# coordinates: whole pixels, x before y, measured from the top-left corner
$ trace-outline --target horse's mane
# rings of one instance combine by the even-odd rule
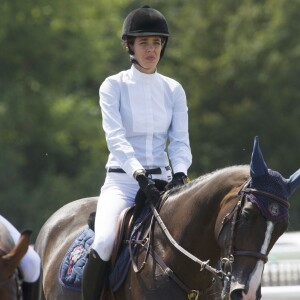
[[[178,194],[185,191],[195,187],[195,186],[200,187],[205,184],[210,183],[215,184],[213,183],[217,180],[223,183],[224,185],[228,183],[229,180],[234,181],[235,179],[241,181],[241,180],[245,180],[245,174],[249,174],[249,165],[235,165],[233,166],[229,166],[221,169],[217,169],[209,173],[204,174],[194,179],[185,185],[181,187],[173,189],[170,193],[170,195]]]
[[[205,174],[192,181],[191,183],[194,184],[204,183],[208,181],[213,180],[214,177],[223,177],[227,178],[235,174],[236,175],[240,175],[244,176],[245,170],[248,170],[250,166],[246,165],[233,165],[235,166],[231,166],[220,169],[218,169],[210,173]]]

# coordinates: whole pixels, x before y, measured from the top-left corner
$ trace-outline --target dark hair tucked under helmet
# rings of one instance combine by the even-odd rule
[[[165,18],[159,11],[152,8],[146,5],[142,7],[134,10],[130,13],[128,15],[125,19],[123,24],[122,33],[122,39],[126,42],[128,37],[143,36],[148,36],[155,35],[160,36],[164,38],[164,42],[163,47],[161,51],[160,58],[162,58],[168,39],[169,35],[168,26]],[[131,51],[129,48],[129,53],[132,54]]]

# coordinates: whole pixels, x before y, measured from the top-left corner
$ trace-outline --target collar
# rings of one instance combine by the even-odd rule
[[[153,73],[149,74],[141,72],[133,65],[135,64],[132,64],[130,71],[132,72],[130,72],[132,76],[132,77],[137,79],[144,80],[152,80],[156,78],[158,74],[157,71],[157,70]]]

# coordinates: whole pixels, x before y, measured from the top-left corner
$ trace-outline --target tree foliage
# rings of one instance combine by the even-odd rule
[[[142,5],[141,1],[93,1],[26,1],[4,0],[0,3],[0,171],[0,184],[2,200],[2,213],[20,228],[31,227],[37,232],[46,219],[57,209],[67,202],[83,197],[98,195],[105,175],[104,167],[108,154],[101,125],[101,119],[98,101],[98,88],[105,77],[129,67],[129,61],[120,39],[122,23],[126,15],[133,9]],[[180,81],[187,92],[190,117],[190,136],[194,162],[189,172],[192,178],[221,167],[236,164],[247,164],[250,160],[254,135],[260,136],[262,150],[269,167],[278,170],[287,178],[300,167],[299,151],[300,147],[300,136],[298,132],[300,116],[298,77],[300,73],[300,51],[299,34],[300,2],[296,0],[196,1],[172,0],[152,0],[148,4],[162,11],[167,18],[171,34],[165,56],[159,67],[159,71]],[[290,230],[300,230],[300,197],[298,191],[292,199]]]

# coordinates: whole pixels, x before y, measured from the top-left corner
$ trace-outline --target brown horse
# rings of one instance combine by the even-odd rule
[[[21,281],[19,277],[18,268],[20,261],[27,251],[29,244],[29,238],[32,232],[28,230],[22,233],[16,246],[9,232],[4,224],[0,223],[0,296],[1,300],[22,300],[22,290]]]
[[[288,227],[288,199],[300,184],[300,169],[288,179],[283,178],[279,173],[268,169],[263,158],[256,138],[250,166],[233,166],[219,170],[201,177],[166,195],[158,213],[152,205],[155,218],[150,231],[140,241],[130,241],[138,247],[133,259],[134,268],[130,268],[124,283],[112,296],[107,296],[105,300],[112,299],[121,300],[188,299],[192,300],[209,299],[253,300],[261,298],[261,280],[264,264],[267,260],[269,252],[278,238]],[[43,299],[81,300],[80,293],[61,287],[58,281],[58,273],[60,262],[77,235],[84,227],[89,214],[96,209],[96,198],[86,198],[67,204],[59,210],[49,219],[41,230],[36,242],[36,248],[41,257],[43,266]],[[213,282],[223,282],[223,292],[219,291]]]

